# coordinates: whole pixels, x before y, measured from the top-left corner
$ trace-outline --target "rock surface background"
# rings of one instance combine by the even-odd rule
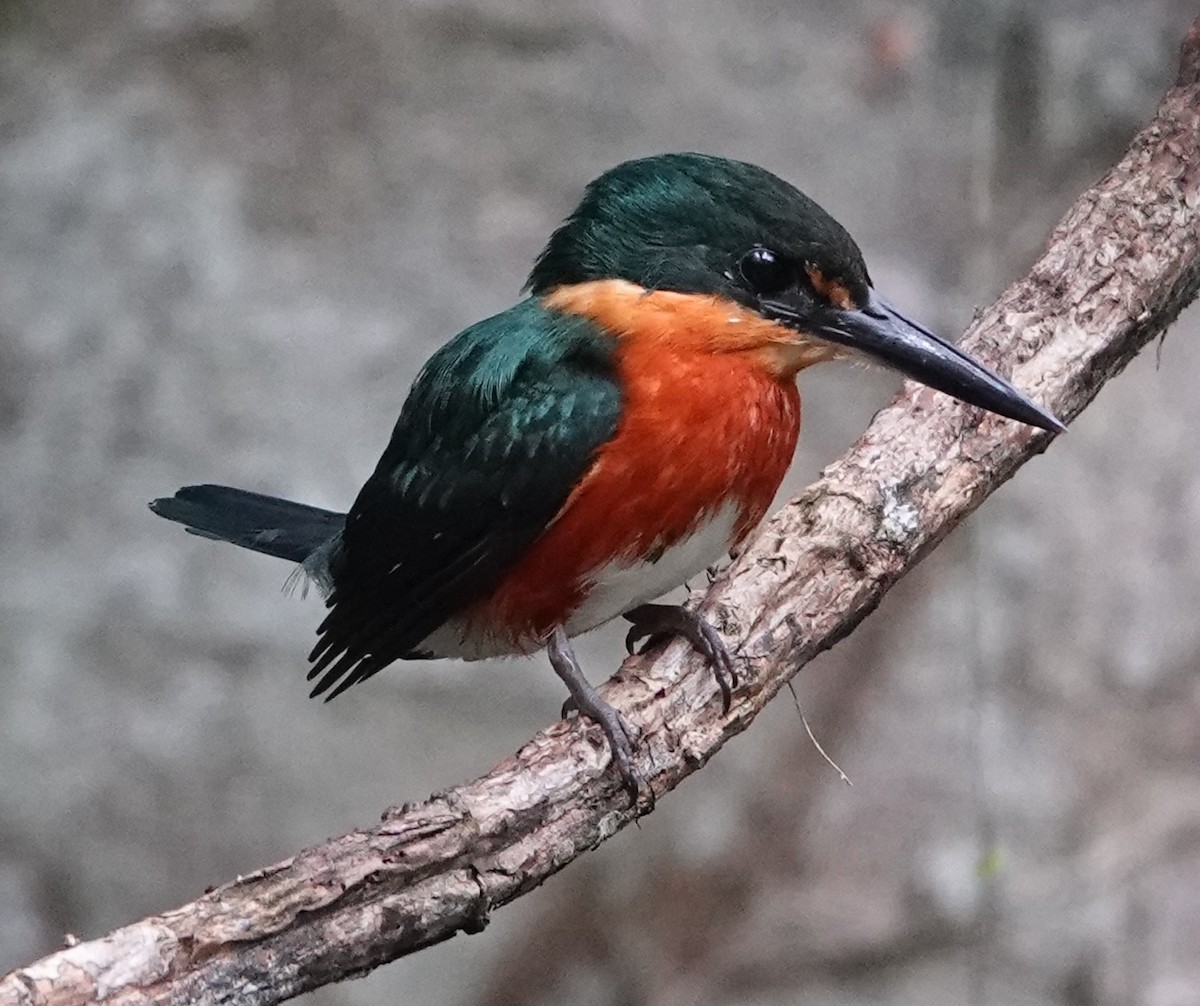
[[[90,938],[486,768],[555,715],[560,688],[540,661],[399,667],[328,706],[307,702],[302,665],[320,605],[281,596],[282,565],[189,537],[149,515],[144,502],[187,482],[216,480],[343,508],[375,462],[409,383],[429,351],[467,323],[510,305],[539,246],[591,177],[623,158],[669,149],[701,149],[759,162],[801,185],[854,232],[888,296],[949,334],[1023,269],[1070,200],[1115,157],[1173,76],[1177,42],[1194,12],[1183,0],[768,3],[318,0],[10,0],[0,11],[0,620],[0,971],[53,949],[66,931]],[[1111,386],[1062,440],[971,520],[849,640],[798,679],[799,699],[817,735],[856,783],[851,790],[823,763],[783,701],[652,816],[493,920],[489,928],[306,999],[319,1004],[715,1004],[992,1002],[1039,1005],[1200,1004],[1200,505],[1197,316],[1194,312]],[[851,441],[896,383],[875,370],[803,374],[806,424],[792,484],[803,482]],[[583,643],[587,667],[613,667],[622,632],[612,628]]]

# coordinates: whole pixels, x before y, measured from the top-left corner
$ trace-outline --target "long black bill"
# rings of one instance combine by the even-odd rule
[[[1002,378],[941,337],[906,317],[873,292],[862,310],[835,310],[822,312],[817,319],[809,318],[806,329],[814,335],[863,354],[923,384],[946,393],[962,401],[1005,417],[1053,432],[1065,432],[1065,425]]]

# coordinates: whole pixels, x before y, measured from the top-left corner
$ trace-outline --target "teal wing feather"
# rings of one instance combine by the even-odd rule
[[[550,311],[532,300],[465,330],[432,357],[413,386],[382,459],[348,514],[344,536],[329,561],[333,586],[309,678],[320,677],[312,693],[332,697],[398,659],[412,655],[423,639],[468,605],[486,596],[549,524],[590,465],[599,447],[614,436],[621,409],[621,394],[615,371],[612,339],[583,318]]]

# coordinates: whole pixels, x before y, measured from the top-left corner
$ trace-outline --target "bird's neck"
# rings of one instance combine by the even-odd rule
[[[732,355],[766,375],[783,382],[791,382],[801,369],[837,356],[836,347],[806,339],[794,330],[769,320],[730,299],[710,294],[697,294],[660,290],[650,291],[626,280],[608,279],[557,287],[542,299],[550,309],[585,317],[620,341],[631,340],[650,355]]]

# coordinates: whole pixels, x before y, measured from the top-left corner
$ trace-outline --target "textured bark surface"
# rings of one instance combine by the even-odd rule
[[[523,894],[636,818],[612,772],[599,732],[572,721],[548,728],[485,777],[416,805],[390,810],[376,829],[352,832],[212,891],[189,905],[62,951],[0,979],[0,1003],[275,1002],[486,924],[489,911]],[[679,643],[653,658],[631,658],[607,687],[607,696],[642,732],[642,768],[658,797],[671,790],[742,730],[800,667],[851,631],[891,586],[1024,462],[1047,447],[1050,437],[958,405],[911,386],[819,480],[773,518],[711,590],[702,604],[742,657],[743,683],[727,716],[722,716],[710,673]],[[1016,383],[1068,421],[1079,413],[1109,378],[1172,322],[1200,285],[1200,20],[1188,36],[1176,85],[1118,165],[1072,207],[1031,272],[979,318],[962,342],[974,352],[1008,370]]]

